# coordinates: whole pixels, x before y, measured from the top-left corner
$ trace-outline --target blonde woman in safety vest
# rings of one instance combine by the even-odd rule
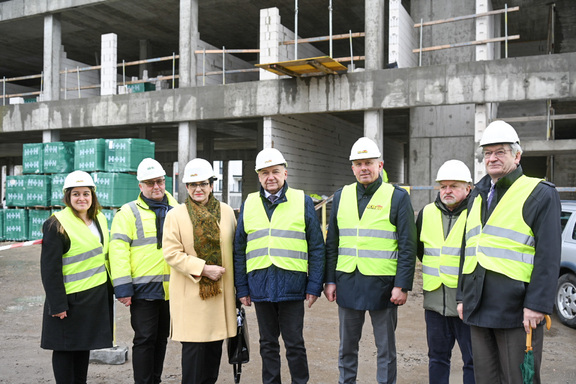
[[[291,380],[286,380],[294,384],[308,383],[309,371],[306,350],[303,337],[304,299],[308,302],[309,309],[322,292],[325,255],[324,242],[319,222],[311,198],[302,191],[289,187],[286,182],[288,175],[287,165],[283,155],[275,148],[265,148],[256,157],[256,169],[261,186],[260,190],[249,195],[241,208],[234,243],[234,266],[236,294],[243,305],[250,306],[254,301],[260,336],[260,354],[262,358],[262,384],[281,383],[280,348],[278,339],[281,333],[284,343]]]
[[[461,248],[466,219],[467,198],[471,190],[471,173],[467,166],[460,160],[448,160],[438,170],[436,180],[439,184],[439,192],[434,202],[425,206],[418,215],[416,224],[418,232],[418,257],[422,262],[422,268],[426,329],[429,363],[429,384],[449,384],[452,350],[457,340],[461,352],[463,363],[463,384],[474,384],[474,371],[469,327],[458,317],[456,295]]]
[[[326,276],[324,292],[329,301],[336,301],[338,306],[340,342],[339,355],[340,384],[356,383],[358,364],[358,351],[366,311],[370,313],[377,350],[377,363],[376,382],[380,384],[395,384],[397,375],[397,367],[395,334],[398,306],[405,304],[413,282],[416,253],[416,231],[413,209],[407,191],[388,183],[380,151],[376,143],[367,137],[361,137],[352,147],[349,159],[352,163],[352,170],[357,182],[350,184],[335,192],[332,206],[326,243]]]
[[[520,162],[522,151],[517,134],[513,127],[503,121],[494,121],[486,128],[480,141],[487,173],[476,185],[469,198],[465,238],[465,257],[461,272],[457,299],[462,302],[458,305],[459,316],[471,327],[471,334],[476,384],[522,383],[520,364],[524,361],[526,334],[533,328],[532,344],[534,352],[534,384],[540,383],[540,371],[542,356],[544,315],[552,313],[556,285],[559,273],[561,246],[560,199],[554,185],[540,179],[524,176]]]
[[[41,255],[41,276],[46,295],[43,317],[41,347],[45,349],[53,350],[52,365],[56,383],[86,383],[89,362],[90,350],[112,347],[112,297],[107,270],[108,242],[109,238],[107,221],[102,212],[95,193],[95,184],[88,173],[76,170],[66,177],[64,185],[64,201],[67,207],[50,217],[43,225],[43,239]]]
[[[123,205],[114,216],[111,229],[110,256],[111,277],[113,282],[115,295],[119,302],[130,308],[130,322],[134,332],[132,355],[132,363],[135,384],[155,384],[161,382],[164,361],[170,328],[169,293],[168,289],[170,269],[163,256],[162,243],[164,222],[167,212],[179,203],[166,191],[165,171],[159,162],[151,158],[145,158],[140,163],[137,170],[140,192],[136,200]]]

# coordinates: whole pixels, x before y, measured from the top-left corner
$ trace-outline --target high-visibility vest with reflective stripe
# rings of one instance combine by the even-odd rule
[[[107,258],[109,236],[107,222],[105,216],[100,212],[95,216],[102,230],[103,244],[100,240],[80,218],[76,217],[70,208],[66,207],[65,209],[54,214],[66,232],[70,240],[70,249],[63,255],[62,268],[65,289],[67,294],[85,291],[100,285],[106,282],[107,278],[106,262]]]
[[[423,217],[420,239],[424,246],[424,253],[422,261],[423,281],[423,289],[427,291],[432,291],[438,288],[443,284],[450,288],[456,288],[457,286],[461,247],[466,220],[466,210],[462,211],[445,240],[444,233],[442,214],[441,210],[433,203],[426,205],[422,213]]]
[[[396,227],[392,225],[389,218],[393,191],[394,187],[387,183],[383,183],[374,194],[364,211],[361,219],[359,218],[356,183],[343,187],[337,215],[339,230],[339,240],[338,259],[336,270],[348,273],[352,272],[357,268],[364,275],[378,276],[395,275],[397,266],[398,246]]]
[[[479,262],[485,269],[503,274],[515,280],[529,282],[533,268],[535,252],[535,243],[533,231],[523,219],[523,208],[524,204],[541,179],[522,176],[516,180],[498,203],[485,225],[482,228],[481,219],[481,212],[482,198],[479,194],[475,199],[467,223],[466,255],[463,270],[464,275],[472,273]]]
[[[307,272],[308,260],[308,247],[306,238],[305,211],[305,196],[303,191],[289,188],[286,191],[287,202],[278,204],[269,220],[261,199],[259,192],[252,193],[247,198],[244,206],[243,217],[245,231],[247,235],[246,258],[247,272],[268,267],[273,264],[282,269],[301,272]]]
[[[170,269],[164,258],[162,249],[158,249],[157,244],[156,215],[140,197],[136,200],[128,203],[121,208],[121,212],[117,213],[113,223],[113,230],[110,249],[111,255],[110,261],[113,285],[117,286],[130,283],[135,285],[162,282],[166,301],[169,300],[169,291]],[[177,206],[178,202],[166,191],[169,206]],[[129,258],[130,269],[126,265]],[[123,242],[126,244],[119,244],[115,242]]]

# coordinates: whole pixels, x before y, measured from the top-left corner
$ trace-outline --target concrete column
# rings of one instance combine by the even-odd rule
[[[197,127],[195,122],[180,122],[178,128],[178,168],[180,181],[178,187],[178,199],[180,202],[184,202],[187,195],[187,191],[184,185],[181,181],[185,166],[190,160],[197,157]]]
[[[60,100],[60,53],[62,41],[61,36],[61,18],[60,14],[49,14],[44,17],[44,40],[43,63],[43,76],[44,74],[42,100],[47,101]]]
[[[58,130],[44,130],[42,133],[42,142],[45,143],[56,142],[60,141],[60,131]]]
[[[279,44],[280,34],[282,27],[279,9],[274,7],[275,8],[261,9],[260,12],[260,63],[271,63],[281,61],[280,56],[280,48]],[[277,75],[262,69],[260,71],[260,80],[274,79],[278,79]]]
[[[194,51],[197,49],[199,40],[198,23],[198,0],[180,0],[180,19],[179,42],[180,59],[179,62],[179,88],[196,86],[197,60]]]
[[[373,70],[382,69],[384,66],[384,60],[385,54],[384,50],[385,44],[385,1],[379,0],[365,0],[365,57],[366,55],[365,65],[367,70]]]
[[[230,161],[227,160],[223,161],[222,174],[222,202],[227,203],[229,202],[229,187],[228,183],[229,179],[229,162]]]
[[[117,56],[117,35],[113,33],[109,33],[101,36],[101,95],[115,95],[117,92],[117,65],[118,61]]]
[[[494,37],[494,16],[483,16],[475,19],[476,27],[476,40],[485,40]],[[494,43],[476,45],[476,61],[493,60],[494,56]],[[485,13],[493,10],[491,0],[476,0],[476,13]]]
[[[377,110],[373,111],[364,111],[364,136],[368,137],[376,142],[382,154],[383,152],[383,110]]]
[[[148,40],[142,39],[144,40],[139,40],[139,60],[145,60],[149,58],[150,49],[150,45]],[[145,63],[139,65],[139,77],[140,79],[144,79],[144,71],[148,71],[148,76],[151,76],[149,69],[149,64]]]

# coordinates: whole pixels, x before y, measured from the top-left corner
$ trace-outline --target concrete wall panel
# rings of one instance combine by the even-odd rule
[[[411,133],[412,137],[441,137],[464,136],[470,136],[473,142],[474,132],[474,105],[457,105],[455,106],[429,107],[414,108],[411,112]]]

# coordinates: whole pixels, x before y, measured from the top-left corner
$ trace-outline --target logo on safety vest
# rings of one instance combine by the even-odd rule
[[[383,208],[383,206],[382,205],[378,205],[370,204],[365,208],[369,209],[378,210],[382,210]]]

